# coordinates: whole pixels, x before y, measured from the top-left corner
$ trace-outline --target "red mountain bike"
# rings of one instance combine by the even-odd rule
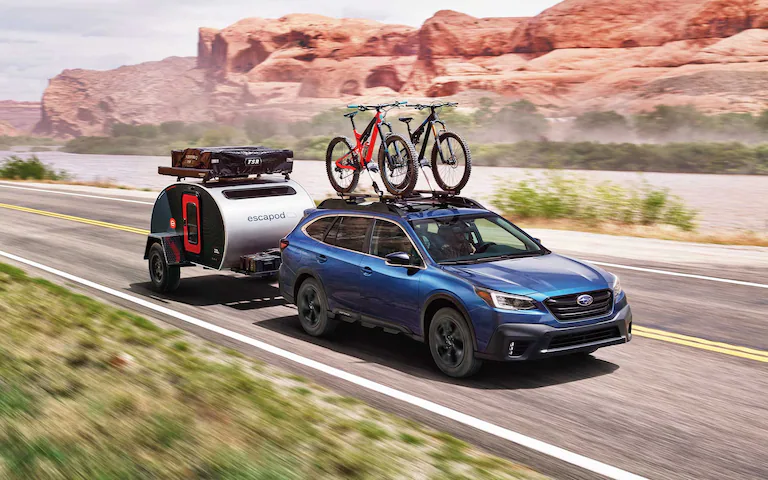
[[[333,139],[328,146],[326,157],[326,167],[329,180],[336,191],[343,194],[348,194],[354,191],[359,181],[360,172],[365,168],[370,172],[380,171],[382,180],[387,191],[394,195],[409,195],[416,186],[418,175],[415,147],[410,141],[401,135],[393,133],[391,125],[384,121],[389,110],[402,106],[408,102],[394,102],[394,103],[374,105],[351,105],[347,106],[357,110],[343,115],[351,120],[355,139],[354,147],[348,137],[340,136]],[[375,110],[376,114],[361,135],[357,132],[354,118],[360,111]],[[378,136],[382,139],[378,154],[378,165],[372,162],[373,150]],[[381,195],[378,185],[373,181],[375,191]],[[383,126],[387,127],[390,132],[384,133]]]

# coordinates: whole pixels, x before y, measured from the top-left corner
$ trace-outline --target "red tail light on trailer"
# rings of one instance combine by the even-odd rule
[[[280,242],[280,248],[281,252],[286,249],[289,245],[289,241],[287,239],[283,238]]]

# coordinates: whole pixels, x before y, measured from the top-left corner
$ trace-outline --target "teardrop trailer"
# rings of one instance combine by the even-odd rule
[[[292,151],[257,147],[217,147],[213,148],[193,148],[172,151],[172,167],[158,167],[158,174],[178,177],[177,181],[164,189],[155,201],[151,221],[151,232],[147,239],[144,258],[148,261],[150,277],[154,288],[161,292],[171,292],[180,285],[180,267],[199,266],[216,270],[229,270],[250,276],[267,277],[277,275],[281,261],[279,243],[299,222],[307,209],[314,208],[315,204],[309,194],[296,182],[289,179],[293,169]],[[189,177],[199,179],[198,183],[182,181]]]

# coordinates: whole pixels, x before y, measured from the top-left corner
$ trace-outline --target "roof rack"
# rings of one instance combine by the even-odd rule
[[[428,203],[437,207],[452,207],[485,209],[482,204],[472,199],[459,196],[453,192],[424,190],[418,190],[407,196],[352,195],[338,195],[342,198],[330,198],[325,200],[317,206],[321,209],[348,209],[374,211],[382,213],[394,213],[400,215],[405,211],[416,211],[415,205]]]

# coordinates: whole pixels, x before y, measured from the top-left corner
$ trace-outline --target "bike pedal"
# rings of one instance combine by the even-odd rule
[[[420,166],[423,167],[430,167],[431,164],[429,160],[425,159],[421,159],[420,162]]]
[[[373,162],[369,162],[366,166],[367,170],[372,172],[377,173],[379,172],[379,168],[377,164]]]

